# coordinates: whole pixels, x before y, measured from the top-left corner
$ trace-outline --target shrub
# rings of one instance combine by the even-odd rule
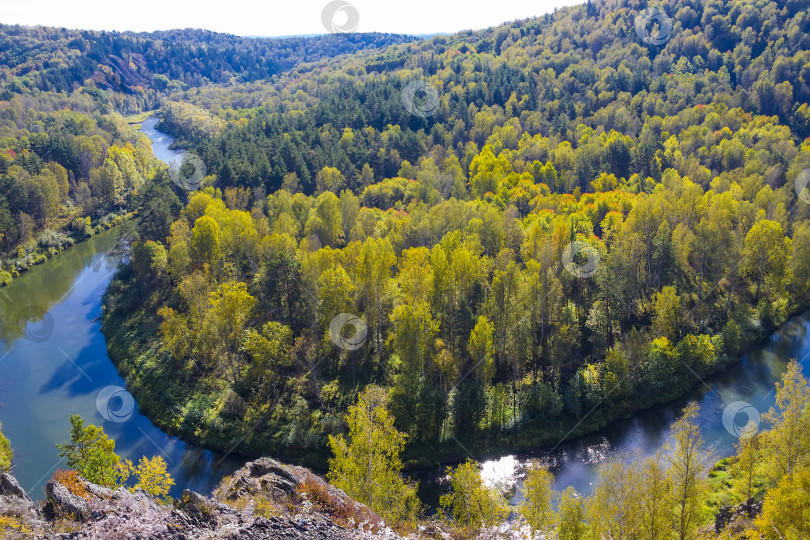
[[[10,530],[22,534],[27,534],[31,533],[31,528],[24,523],[20,517],[14,516],[2,515],[0,518],[0,534]],[[6,538],[5,534],[3,534],[3,538]]]
[[[363,506],[354,504],[343,500],[331,494],[328,486],[311,475],[307,475],[303,482],[297,488],[297,494],[311,503],[316,510],[331,517],[339,525],[345,527],[356,527],[362,523],[372,523],[376,521],[374,515]]]
[[[86,500],[90,500],[90,493],[80,478],[78,472],[70,470],[66,470],[58,469],[51,478],[51,481],[57,482],[62,485],[72,494]]]
[[[74,241],[67,235],[63,233],[54,231],[50,229],[46,229],[37,239],[37,243],[42,249],[49,250],[61,251],[66,247],[73,245]]]

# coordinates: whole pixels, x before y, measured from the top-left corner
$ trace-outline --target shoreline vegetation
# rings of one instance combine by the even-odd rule
[[[32,243],[21,247],[23,257],[5,259],[5,267],[10,270],[0,270],[0,287],[6,286],[23,273],[38,265],[45,263],[57,255],[91,238],[97,234],[111,229],[134,217],[132,213],[108,213],[93,226],[90,221],[83,221],[80,226],[81,230],[75,230],[69,235],[47,229]]]
[[[164,410],[147,408],[143,404],[158,401],[147,380],[139,378],[141,373],[151,371],[152,376],[162,377],[154,366],[160,361],[150,353],[160,346],[146,336],[155,335],[149,328],[140,328],[137,323],[117,318],[105,292],[102,331],[106,338],[109,356],[127,382],[127,387],[139,403],[140,410],[163,430],[183,441],[208,450],[234,453],[246,458],[254,458],[269,454],[282,460],[323,471],[327,471],[327,461],[330,455],[326,447],[312,454],[276,453],[258,450],[251,452],[234,451],[233,441],[223,441],[212,438],[200,437],[190,430],[177,429],[165,420],[169,415],[169,408]],[[690,374],[693,381],[685,390],[659,394],[657,399],[640,405],[638,408],[620,412],[610,419],[600,419],[598,423],[579,422],[579,418],[572,420],[572,425],[562,426],[555,432],[519,434],[530,438],[526,441],[502,439],[487,447],[475,446],[474,451],[483,459],[492,459],[508,453],[538,455],[556,444],[588,436],[606,428],[611,424],[657,406],[683,399],[701,385],[702,381]],[[404,470],[408,472],[431,469],[445,465],[462,463],[467,457],[467,453],[457,443],[450,441],[429,449],[423,454],[406,450],[403,456]],[[791,313],[783,324],[763,332],[746,340],[741,337],[739,353],[732,360],[715,366],[714,370],[701,376],[709,384],[711,378],[735,366],[748,351],[767,341],[793,319],[807,313],[806,306]],[[728,457],[720,457],[716,465],[721,466]],[[240,436],[245,434],[237,432],[233,436]],[[578,428],[573,430],[573,424],[578,424]],[[139,314],[138,322],[145,314]]]
[[[67,230],[84,233],[110,213],[136,214],[122,226],[123,261],[102,297],[102,328],[109,354],[143,412],[166,432],[201,447],[247,456],[270,455],[319,469],[374,510],[406,522],[419,513],[418,488],[399,473],[463,460],[466,453],[528,452],[602,429],[609,423],[685,395],[810,305],[810,0],[726,0],[666,1],[646,9],[635,0],[588,1],[538,17],[426,39],[395,35],[339,33],[311,39],[257,40],[191,29],[143,34],[0,25],[2,42],[26,44],[0,49],[0,282],[68,243]],[[612,456],[599,466],[590,496],[551,492],[549,471],[533,462],[524,484],[534,493],[524,516],[533,532],[551,530],[561,540],[642,536],[656,540],[718,538],[714,531],[696,532],[726,495],[709,495],[705,478],[712,463],[701,438],[697,406],[689,403],[671,429],[668,450],[641,463],[625,455]],[[806,538],[810,497],[810,385],[795,360],[776,388],[776,409],[764,415],[769,432],[741,433],[736,459],[717,462],[710,480],[734,489],[733,504],[763,497],[762,516],[743,533],[747,540]],[[454,522],[471,531],[503,522],[502,497],[484,486],[475,462],[447,470],[451,487],[439,501]],[[160,108],[160,128],[196,158],[169,170],[154,159],[148,140],[123,118]],[[722,540],[742,539],[737,529],[721,533]],[[559,499],[559,515],[546,503]]]
[[[330,437],[329,484],[306,469],[286,466],[267,456],[251,462],[222,480],[210,497],[185,490],[179,500],[165,496],[173,483],[162,457],[142,457],[137,466],[115,454],[115,442],[100,428],[72,415],[70,441],[57,445],[70,470],[57,470],[45,487],[46,500],[34,504],[11,475],[8,442],[0,432],[0,531],[7,533],[72,533],[96,531],[90,538],[105,538],[119,513],[110,511],[110,505],[132,493],[141,501],[139,512],[113,527],[120,532],[165,529],[179,533],[177,522],[171,524],[142,503],[209,519],[180,521],[191,534],[190,522],[223,525],[219,519],[210,519],[215,509],[220,516],[231,513],[227,506],[265,518],[294,518],[303,512],[312,519],[312,510],[323,512],[344,530],[359,530],[372,539],[375,529],[384,537],[472,539],[526,533],[562,540],[614,537],[617,533],[668,540],[674,537],[708,540],[781,540],[806,537],[810,526],[803,515],[810,479],[810,431],[810,384],[794,358],[775,387],[777,405],[765,414],[766,430],[753,421],[742,427],[735,454],[712,467],[713,454],[701,436],[698,405],[690,402],[670,427],[670,442],[653,456],[645,457],[636,452],[615,453],[599,464],[592,494],[578,494],[570,487],[558,492],[548,466],[537,460],[528,463],[521,502],[511,510],[504,493],[482,481],[478,463],[469,459],[455,468],[447,467],[449,489],[442,496],[437,514],[428,517],[417,495],[417,484],[402,478],[400,456],[406,438],[395,429],[386,390],[373,384],[365,389],[347,412],[348,436]],[[240,524],[262,527],[260,520]],[[93,503],[105,501],[103,512]]]
[[[810,145],[801,110],[752,105],[751,91],[764,103],[769,85],[749,87],[741,81],[751,59],[720,54],[727,43],[703,27],[694,39],[712,60],[695,61],[681,46],[668,45],[665,55],[626,41],[602,42],[599,55],[584,42],[538,54],[537,43],[552,47],[561,33],[593,36],[624,20],[607,7],[590,4],[561,10],[552,17],[396,46],[391,50],[425,64],[419,71],[398,66],[379,72],[351,57],[312,72],[302,68],[269,84],[263,102],[246,101],[247,85],[179,93],[161,107],[161,127],[204,161],[208,175],[184,203],[165,202],[178,210],[141,223],[132,245],[132,263],[122,268],[105,295],[104,330],[110,354],[142,408],[163,430],[205,447],[249,455],[267,453],[324,470],[328,437],[346,433],[344,413],[368,384],[387,390],[397,429],[406,434],[403,465],[422,468],[464,456],[462,446],[477,452],[526,451],[599,430],[611,422],[687,394],[705,377],[731,365],[750,346],[807,308],[810,296],[810,206],[798,184],[810,164]],[[752,52],[762,62],[801,63],[802,47],[796,41],[780,61]],[[780,13],[788,29],[806,24],[795,8]],[[427,96],[407,94],[414,80],[422,82]]]
[[[108,111],[107,104],[98,103],[87,88],[65,96],[44,92],[28,97],[7,95],[0,102],[0,217],[0,286],[4,286],[31,267],[40,264],[66,249],[100,232],[119,224],[131,215],[130,207],[146,180],[154,174],[156,163],[146,137],[130,127],[120,114]]]

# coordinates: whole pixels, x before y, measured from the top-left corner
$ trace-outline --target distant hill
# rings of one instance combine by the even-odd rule
[[[249,82],[264,79],[302,63],[418,40],[415,36],[375,33],[331,34],[309,37],[269,38],[250,38],[202,30],[186,29],[146,33],[73,30],[62,28],[0,25],[0,64],[5,68],[0,75],[0,86],[7,91],[3,97],[8,100],[10,93],[21,93],[32,90],[49,91],[69,91],[92,82],[100,89],[128,93],[176,90],[210,83]]]

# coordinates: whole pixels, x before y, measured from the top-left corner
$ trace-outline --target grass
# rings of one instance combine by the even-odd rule
[[[0,432],[0,472],[8,471],[11,467],[11,463],[13,456],[9,440]]]
[[[298,495],[304,500],[310,502],[315,510],[323,514],[330,516],[333,521],[341,527],[354,529],[363,524],[374,526],[379,526],[381,522],[377,516],[371,512],[364,506],[347,501],[333,495],[325,483],[316,479],[313,475],[307,475],[297,488]]]

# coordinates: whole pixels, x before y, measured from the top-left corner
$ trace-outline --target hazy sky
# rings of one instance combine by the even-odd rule
[[[201,28],[240,35],[276,36],[280,35],[325,33],[322,14],[330,0],[193,0],[146,0],[126,1],[104,0],[0,0],[0,22],[10,24],[40,25],[87,29],[148,31],[178,28]],[[585,0],[472,0],[412,0],[408,1],[364,0],[332,0],[352,4],[342,9],[332,9],[337,28],[356,21],[358,32],[431,33],[484,28],[508,21],[540,15],[553,11],[555,7],[577,4]]]

